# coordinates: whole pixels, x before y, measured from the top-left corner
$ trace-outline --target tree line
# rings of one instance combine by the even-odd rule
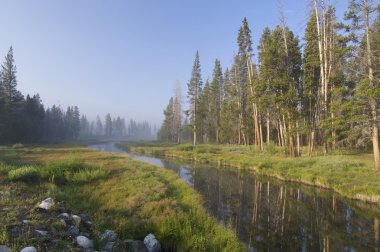
[[[174,94],[164,112],[165,119],[160,130],[159,139],[167,141],[176,142],[192,140],[193,144],[204,143],[253,145],[262,150],[271,142],[283,148],[290,158],[301,156],[301,146],[307,147],[306,155],[311,156],[317,147],[326,154],[338,148],[372,149],[375,163],[375,169],[380,171],[379,136],[378,129],[379,125],[380,81],[380,5],[368,0],[351,0],[342,22],[337,21],[334,5],[326,6],[324,1],[313,0],[313,11],[307,23],[302,46],[300,39],[286,26],[286,22],[281,10],[278,24],[274,29],[264,28],[258,46],[257,62],[253,61],[253,48],[251,30],[245,17],[237,36],[238,51],[234,56],[232,66],[223,70],[220,61],[216,59],[211,80],[202,81],[200,58],[197,50],[195,57],[187,90],[189,109],[185,111],[185,119],[181,121],[180,105],[175,101],[180,100],[180,95]]]
[[[130,121],[128,127],[126,126],[125,119],[118,116],[114,118],[108,113],[103,122],[99,117],[94,121],[89,121],[85,115],[81,115],[77,106],[70,106],[65,110],[59,106],[54,105],[46,110],[38,93],[32,96],[28,95],[25,98],[22,93],[17,89],[17,69],[14,60],[12,47],[11,46],[0,69],[0,144],[27,143],[56,142],[81,138],[126,138],[134,140],[153,140],[155,136],[151,125],[147,122],[138,123],[133,120]]]

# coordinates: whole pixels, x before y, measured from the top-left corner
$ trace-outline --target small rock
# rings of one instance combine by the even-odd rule
[[[31,246],[30,247],[26,247],[20,250],[20,252],[37,252],[37,249],[35,247]]]
[[[71,219],[72,218],[74,222],[77,227],[80,225],[81,221],[81,217],[80,217],[77,215],[71,215]]]
[[[84,225],[89,228],[93,226],[93,223],[91,221],[87,221],[83,223],[85,224]]]
[[[41,230],[37,230],[36,228],[35,232],[42,236],[47,236],[48,235],[48,231]]]
[[[87,214],[79,214],[78,216],[84,221],[90,221],[91,219],[91,215]]]
[[[125,242],[124,240],[125,246],[125,250],[122,251],[137,252],[148,252],[148,251],[143,241],[126,240]]]
[[[71,226],[69,227],[67,232],[69,236],[73,237],[78,236],[80,231],[79,228],[78,228],[74,226]]]
[[[62,213],[57,216],[66,220],[70,219],[69,218],[69,214],[67,213]]]
[[[68,226],[67,225],[65,220],[64,219],[60,219],[60,224],[64,227]]]
[[[84,249],[91,249],[93,246],[93,241],[84,236],[77,236],[76,239],[77,244]]]
[[[52,198],[48,198],[44,200],[39,204],[39,206],[38,207],[42,209],[49,210],[54,204],[54,202]]]
[[[149,252],[157,252],[161,251],[161,247],[159,242],[157,240],[153,234],[148,234],[144,239],[144,243],[146,247]]]
[[[22,220],[22,223],[25,224],[30,224],[32,222],[29,220]]]
[[[104,247],[103,246],[102,252],[111,252],[113,251],[114,243],[115,242],[109,241],[108,241]]]
[[[12,252],[12,250],[8,247],[4,245],[0,245],[0,252]]]
[[[101,240],[105,240],[112,241],[116,240],[118,236],[118,234],[111,230],[106,230],[100,237]]]

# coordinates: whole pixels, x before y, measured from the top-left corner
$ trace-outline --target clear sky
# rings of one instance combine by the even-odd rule
[[[275,0],[260,1],[256,0],[182,0],[111,0],[66,0],[62,1],[38,0],[0,0],[0,57],[3,58],[12,44],[18,72],[18,88],[25,94],[39,93],[46,107],[55,104],[65,107],[76,104],[82,112],[93,118],[98,114],[103,117],[108,111],[113,116],[120,115],[127,119],[146,120],[159,125],[163,117],[162,112],[167,104],[169,97],[173,95],[176,77],[180,80],[184,99],[186,99],[187,82],[190,76],[195,51],[199,49],[203,80],[211,76],[215,58],[219,58],[223,68],[231,66],[233,54],[237,51],[236,37],[243,18],[247,17],[253,36],[255,51],[264,26],[272,28],[279,23],[279,2]],[[288,26],[302,38],[310,11],[309,0],[283,0],[284,12]],[[336,5],[338,17],[346,10],[347,0],[332,1]]]

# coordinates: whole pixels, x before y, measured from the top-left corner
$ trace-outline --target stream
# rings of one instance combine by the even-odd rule
[[[92,145],[88,147],[100,151],[121,153],[137,160],[150,163],[162,168],[171,170],[203,196],[205,208],[210,215],[215,217],[221,225],[226,226],[235,231],[240,240],[258,251],[351,251],[379,251],[380,225],[380,209],[373,205],[347,199],[331,191],[301,184],[281,181],[273,178],[258,175],[252,172],[234,169],[222,168],[208,164],[193,163],[158,157],[136,155],[117,148],[114,143],[103,144]]]

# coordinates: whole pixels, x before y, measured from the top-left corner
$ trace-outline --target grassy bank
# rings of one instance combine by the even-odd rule
[[[344,196],[354,199],[362,200],[380,205],[380,173],[373,171],[373,162],[371,154],[355,153],[346,154],[338,153],[326,156],[320,155],[312,157],[300,157],[293,160],[287,158],[276,146],[267,146],[264,151],[260,151],[252,147],[242,146],[220,145],[200,145],[194,146],[185,144],[168,146],[155,144],[147,144],[144,146],[131,145],[126,143],[119,146],[130,149],[132,152],[163,156],[199,162],[205,162],[214,163],[220,166],[230,166],[245,169],[251,169],[260,174],[276,177],[283,180],[299,182],[303,183],[332,189]]]
[[[7,244],[17,251],[24,245],[30,245],[30,241],[25,241],[22,237],[16,237],[9,233],[7,227],[21,222],[22,219],[36,219],[35,212],[26,206],[35,206],[42,198],[53,197],[60,201],[64,201],[68,208],[78,211],[91,214],[96,225],[100,230],[112,229],[118,233],[122,239],[143,239],[145,235],[151,232],[155,234],[164,249],[175,251],[241,251],[242,247],[233,232],[222,227],[212,218],[207,216],[202,206],[202,200],[199,195],[190,188],[172,172],[130,159],[122,155],[103,153],[79,147],[47,147],[19,148],[15,149],[2,147],[0,151],[0,215],[2,224],[0,228],[0,244]],[[37,248],[39,241],[35,241]]]

